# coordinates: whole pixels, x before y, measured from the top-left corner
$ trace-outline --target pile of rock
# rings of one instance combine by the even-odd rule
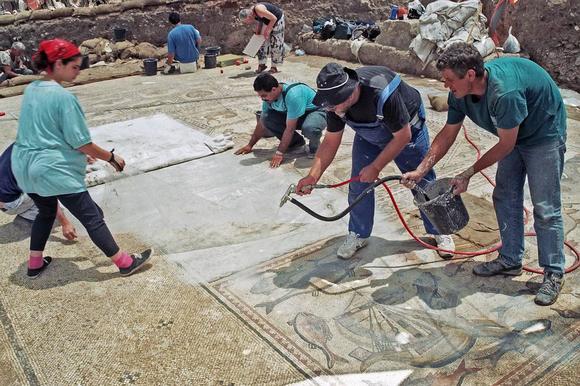
[[[161,59],[167,57],[167,46],[161,47],[157,47],[151,43],[145,42],[138,43],[129,41],[113,42],[103,38],[94,38],[82,42],[80,46],[80,50],[83,55],[88,55],[90,64],[102,61],[107,62],[113,62],[119,59],[123,60],[132,59],[139,59],[152,58]]]

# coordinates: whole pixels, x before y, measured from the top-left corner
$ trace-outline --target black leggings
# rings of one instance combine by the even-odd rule
[[[56,215],[59,201],[78,219],[85,228],[94,244],[108,257],[112,257],[120,250],[104,221],[103,213],[101,209],[92,199],[88,192],[85,191],[81,193],[68,194],[48,197],[43,197],[36,194],[28,194],[32,199],[38,208],[39,212],[32,226],[30,248],[30,250],[39,251],[43,251],[52,230]]]

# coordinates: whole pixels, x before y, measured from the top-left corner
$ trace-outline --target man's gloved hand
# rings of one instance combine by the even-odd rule
[[[451,180],[450,184],[454,187],[453,192],[454,195],[458,195],[466,191],[471,177],[475,174],[473,166],[471,166],[463,172],[455,177]]]

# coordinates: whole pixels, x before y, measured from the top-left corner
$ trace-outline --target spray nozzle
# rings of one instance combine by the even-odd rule
[[[279,207],[280,206],[281,208],[286,202],[290,200],[290,195],[295,192],[296,188],[296,185],[291,183],[285,192],[286,193],[282,196]]]

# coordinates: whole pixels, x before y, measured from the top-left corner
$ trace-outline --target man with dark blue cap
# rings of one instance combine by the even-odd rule
[[[297,194],[308,194],[332,161],[340,145],[345,125],[350,126],[356,133],[353,144],[351,177],[360,177],[359,182],[351,182],[349,188],[349,204],[371,183],[377,179],[381,170],[393,160],[402,173],[414,170],[421,162],[429,149],[429,136],[425,121],[425,112],[419,92],[401,80],[400,76],[386,67],[376,66],[368,66],[353,70],[334,63],[329,63],[319,73],[317,79],[317,94],[312,103],[323,107],[327,112],[327,133],[320,146],[309,174],[297,183]],[[349,259],[361,248],[365,245],[372,232],[375,202],[374,193],[370,193],[350,212],[349,232],[344,243],[339,248],[337,254],[339,258]],[[448,235],[441,235],[423,214],[422,217],[427,234],[433,234],[439,248],[451,251],[455,248],[452,237]],[[423,185],[436,179],[434,171],[430,170],[419,185]],[[438,252],[442,258],[450,258],[453,254],[446,252]]]

